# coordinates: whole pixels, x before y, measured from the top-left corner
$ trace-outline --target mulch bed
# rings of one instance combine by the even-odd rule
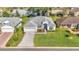
[[[45,30],[43,29],[37,29],[37,32],[45,32]]]

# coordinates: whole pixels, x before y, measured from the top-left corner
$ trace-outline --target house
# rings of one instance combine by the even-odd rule
[[[56,28],[56,26],[54,22],[53,22],[51,18],[43,16],[35,16],[37,17],[33,17],[29,19],[28,24],[27,22],[24,26],[24,32],[29,31],[37,31],[38,29],[42,29],[46,30],[46,31],[51,29],[53,32]]]
[[[71,8],[70,13],[71,13],[75,16],[79,16],[79,8]]]
[[[0,17],[0,24],[1,30],[0,28],[1,32],[14,32],[15,28],[17,28],[22,25],[21,24],[22,19],[17,17]]]
[[[63,17],[65,18],[58,19],[56,22],[57,26],[67,28],[71,28],[72,29],[77,27],[79,23],[79,17]]]
[[[3,10],[4,9],[0,8],[0,17],[3,16]]]
[[[25,16],[27,16],[30,12],[24,9],[13,9],[12,14],[14,16],[16,16],[18,13],[20,17]]]
[[[52,8],[48,10],[48,13],[52,15],[55,15],[64,14],[64,8]]]
[[[58,19],[57,19],[56,23],[57,27],[61,27],[63,25],[61,23],[68,17],[63,17]]]

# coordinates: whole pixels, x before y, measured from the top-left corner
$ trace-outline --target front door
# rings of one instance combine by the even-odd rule
[[[44,28],[47,32],[48,28],[48,27],[46,23],[44,24]]]

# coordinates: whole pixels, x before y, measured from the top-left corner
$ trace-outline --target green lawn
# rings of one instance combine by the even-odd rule
[[[56,31],[52,32],[48,32],[47,34],[37,34],[35,35],[34,44],[36,47],[79,47],[79,36],[78,35],[74,35],[67,31],[68,30],[57,28]]]

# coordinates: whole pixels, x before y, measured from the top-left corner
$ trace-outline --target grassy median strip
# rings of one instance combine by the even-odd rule
[[[18,45],[21,40],[23,36],[24,35],[22,30],[22,26],[18,28],[12,37],[8,42],[6,46],[9,47],[14,47]]]

